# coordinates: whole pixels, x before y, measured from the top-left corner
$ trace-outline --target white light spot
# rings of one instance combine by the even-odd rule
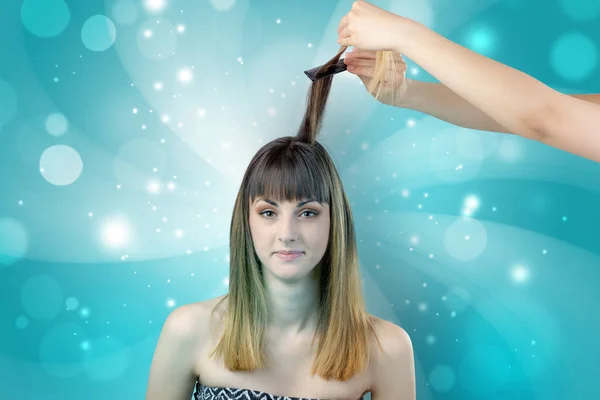
[[[64,134],[68,129],[68,122],[66,118],[63,114],[59,113],[53,113],[48,116],[45,122],[45,125],[47,132],[53,136],[60,136]]]
[[[156,194],[160,193],[161,189],[161,185],[159,181],[155,180],[151,180],[147,183],[146,187],[147,191],[152,194]]]
[[[519,283],[524,283],[528,280],[530,275],[529,271],[526,266],[520,264],[515,266],[514,266],[511,271],[511,276],[514,282]]]
[[[149,11],[156,13],[158,13],[164,9],[166,5],[166,0],[144,0],[144,7]]]
[[[478,209],[480,205],[480,200],[477,196],[473,195],[469,195],[464,199],[463,204],[463,209],[462,211],[463,215],[467,216],[471,216]]]
[[[183,68],[178,71],[178,79],[182,84],[186,84],[190,83],[193,79],[193,74],[191,70],[191,69],[187,68]]]
[[[40,172],[46,181],[54,185],[59,186],[69,185],[78,179],[82,172],[83,168],[83,162],[78,152],[69,146],[63,145],[55,145],[46,149],[41,155],[39,164]]]
[[[128,222],[123,218],[113,218],[104,222],[102,229],[102,238],[104,243],[107,247],[114,248],[118,248],[122,247],[128,243],[130,239],[130,226]]]

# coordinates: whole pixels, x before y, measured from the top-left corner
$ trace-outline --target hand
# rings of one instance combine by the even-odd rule
[[[353,46],[365,50],[394,50],[398,47],[399,36],[398,32],[406,19],[400,16],[387,11],[365,1],[360,0],[354,2],[350,12],[343,17],[338,28],[338,43],[343,46]]]
[[[393,65],[388,65],[384,80],[381,83],[379,93],[368,92],[379,101],[385,104],[400,107],[406,83],[405,78],[405,74],[407,66],[401,54],[393,51]],[[344,61],[349,72],[358,76],[368,90],[370,86],[375,69],[377,51],[365,50],[355,48],[352,52],[345,53]]]

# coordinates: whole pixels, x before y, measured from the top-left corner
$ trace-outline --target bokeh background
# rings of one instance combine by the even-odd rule
[[[4,399],[143,399],[154,348],[162,325],[173,308],[227,293],[230,216],[241,178],[251,157],[267,141],[297,132],[310,83],[303,71],[324,63],[337,52],[337,27],[352,1],[193,0],[2,0],[0,12],[0,294],[0,396]],[[600,343],[600,164],[516,136],[461,129],[417,112],[382,105],[373,99],[357,77],[345,72],[335,76],[321,139],[337,164],[353,208],[368,311],[405,327],[415,348],[418,399],[599,399]],[[600,93],[600,1],[588,0],[376,0],[375,4],[423,23],[452,40],[527,73],[565,93]],[[436,80],[408,59],[409,79]]]

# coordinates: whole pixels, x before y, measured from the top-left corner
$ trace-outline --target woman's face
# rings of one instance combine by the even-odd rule
[[[270,273],[281,279],[294,279],[306,277],[322,259],[327,248],[330,228],[330,214],[329,205],[305,199],[292,202],[286,201],[279,203],[272,200],[259,197],[250,206],[249,224],[255,250],[263,266],[263,273]],[[287,259],[277,253],[281,251],[301,252],[299,256]]]

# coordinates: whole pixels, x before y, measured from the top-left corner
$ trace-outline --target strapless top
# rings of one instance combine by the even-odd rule
[[[194,395],[194,400],[322,400],[320,399],[291,397],[287,396],[279,396],[264,392],[254,390],[239,388],[213,387],[204,386],[197,380]],[[357,400],[364,400],[363,396]]]

